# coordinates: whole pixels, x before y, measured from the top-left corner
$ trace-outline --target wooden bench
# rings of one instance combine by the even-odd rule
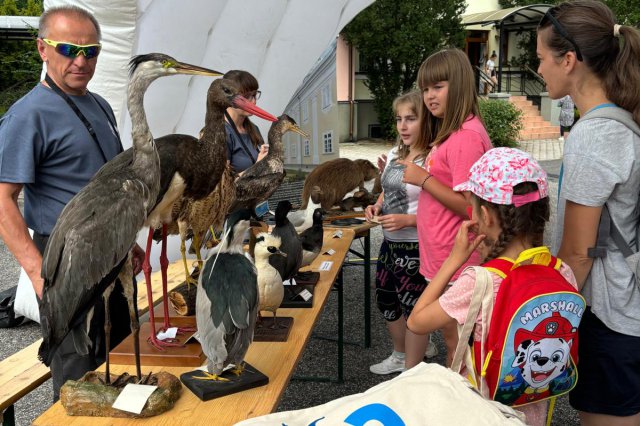
[[[23,397],[46,381],[51,377],[50,369],[37,359],[37,355],[42,339],[40,339],[30,345],[8,357],[0,362],[0,410],[3,426],[15,425],[14,404]],[[181,284],[184,280],[184,269],[181,261],[171,263],[168,269],[168,287],[169,291]],[[140,315],[145,314],[148,310],[147,288],[143,283],[139,282],[137,304]],[[152,294],[155,305],[161,300],[162,288],[160,272],[154,272],[152,276]]]

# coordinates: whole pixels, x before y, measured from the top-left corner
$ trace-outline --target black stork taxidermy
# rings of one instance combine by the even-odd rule
[[[167,270],[169,262],[166,253],[167,225],[173,222],[172,214],[175,203],[181,203],[183,199],[199,200],[211,193],[218,184],[227,165],[226,150],[226,133],[224,129],[224,111],[229,107],[237,107],[268,121],[277,121],[276,117],[268,113],[241,96],[237,84],[230,80],[222,78],[214,81],[208,89],[205,123],[200,140],[188,135],[173,134],[156,139],[160,160],[160,191],[153,208],[144,225],[150,227],[146,247],[146,255],[143,267],[151,305],[151,288],[150,279],[151,269],[149,258],[154,231],[157,227],[162,229],[162,245],[160,260],[163,294],[164,323],[162,329],[170,328],[167,294]],[[168,340],[164,341],[158,339],[153,310],[149,310],[151,330],[149,343],[158,349],[163,350],[163,346],[174,346],[179,345]],[[126,151],[119,155],[121,162],[131,161],[132,152]],[[189,277],[188,270],[184,259],[186,272]]]
[[[181,74],[219,76],[219,72],[179,62],[166,55],[153,53],[134,57],[130,63],[130,78],[128,88],[128,107],[132,122],[132,138],[131,161],[124,165],[113,160],[105,164],[89,183],[64,208],[53,230],[43,256],[42,275],[44,279],[44,288],[40,311],[43,339],[38,356],[46,365],[50,365],[54,354],[67,334],[73,332],[74,345],[78,354],[87,354],[91,345],[86,318],[101,296],[105,299],[107,366],[105,379],[110,382],[108,355],[110,349],[108,296],[117,276],[121,279],[129,305],[129,312],[134,339],[137,375],[141,378],[138,337],[139,327],[135,305],[132,268],[128,254],[135,243],[137,234],[154,205],[160,189],[160,161],[154,140],[147,123],[143,102],[144,93],[150,84],[159,77]]]
[[[283,149],[282,136],[289,131],[295,132],[306,138],[310,137],[302,131],[292,118],[283,113],[272,125],[268,133],[269,151],[265,157],[248,168],[236,181],[236,199],[230,210],[234,211],[241,208],[248,208],[255,211],[255,206],[268,199],[277,189],[284,179],[285,175],[283,160]]]

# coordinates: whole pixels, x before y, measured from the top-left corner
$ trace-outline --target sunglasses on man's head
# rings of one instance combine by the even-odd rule
[[[101,44],[78,45],[70,43],[54,41],[46,38],[42,38],[43,42],[53,47],[57,52],[63,56],[73,59],[82,54],[84,55],[86,59],[90,59],[97,57],[100,52],[101,48]]]
[[[573,47],[578,61],[583,61],[582,55],[578,46],[574,39],[570,36],[566,30],[554,16],[551,12],[555,8],[551,8],[547,10],[547,11],[541,21],[541,24],[545,22],[545,19],[549,21],[558,33],[572,45]]]

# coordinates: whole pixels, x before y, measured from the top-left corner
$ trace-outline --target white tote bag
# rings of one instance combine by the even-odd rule
[[[39,310],[39,306],[36,294],[31,281],[23,268],[21,268],[14,305],[14,310],[17,316],[23,316],[39,323],[40,321]],[[29,228],[30,235],[33,237],[33,231]]]
[[[484,399],[468,381],[459,374],[438,364],[421,363],[413,368],[388,381],[379,384],[362,393],[346,396],[321,405],[299,410],[275,413],[242,421],[237,426],[279,425],[296,426],[311,425],[324,426],[365,424],[369,421],[375,420],[381,425],[427,425],[431,426],[472,425],[496,426],[501,425],[524,425],[522,414],[497,402]]]

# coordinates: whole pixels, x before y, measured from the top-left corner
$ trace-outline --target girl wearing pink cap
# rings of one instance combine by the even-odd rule
[[[424,168],[409,162],[398,162],[406,166],[403,181],[421,187],[417,212],[417,225],[420,253],[420,273],[429,281],[433,278],[453,247],[455,235],[463,220],[467,218],[466,209],[469,204],[462,194],[454,192],[452,188],[466,180],[469,169],[492,145],[479,115],[478,101],[472,67],[465,53],[458,49],[448,49],[434,53],[424,61],[419,70],[417,81],[425,104],[422,115],[422,134],[430,149]],[[457,330],[453,327],[442,330],[448,353],[448,366],[457,343]],[[466,265],[479,265],[479,257],[474,254]],[[458,276],[457,271],[451,279]]]
[[[464,269],[452,287],[445,293],[445,289],[456,273],[475,252],[487,261],[498,257],[512,259],[526,259],[530,249],[542,245],[545,224],[549,218],[549,204],[546,174],[536,161],[526,153],[513,148],[495,148],[484,154],[472,167],[468,175],[468,180],[456,186],[454,190],[458,192],[470,192],[471,219],[462,223],[456,235],[454,247],[416,304],[408,320],[408,328],[415,333],[426,334],[443,327],[454,327],[465,322],[476,281],[475,270],[471,268]],[[527,425],[545,425],[548,401],[542,401],[516,408],[527,415]],[[577,289],[575,278],[569,267],[562,263],[559,272]],[[494,299],[502,282],[502,276],[490,271],[493,283]],[[479,314],[474,330],[474,341],[480,341],[482,334],[481,316]]]

